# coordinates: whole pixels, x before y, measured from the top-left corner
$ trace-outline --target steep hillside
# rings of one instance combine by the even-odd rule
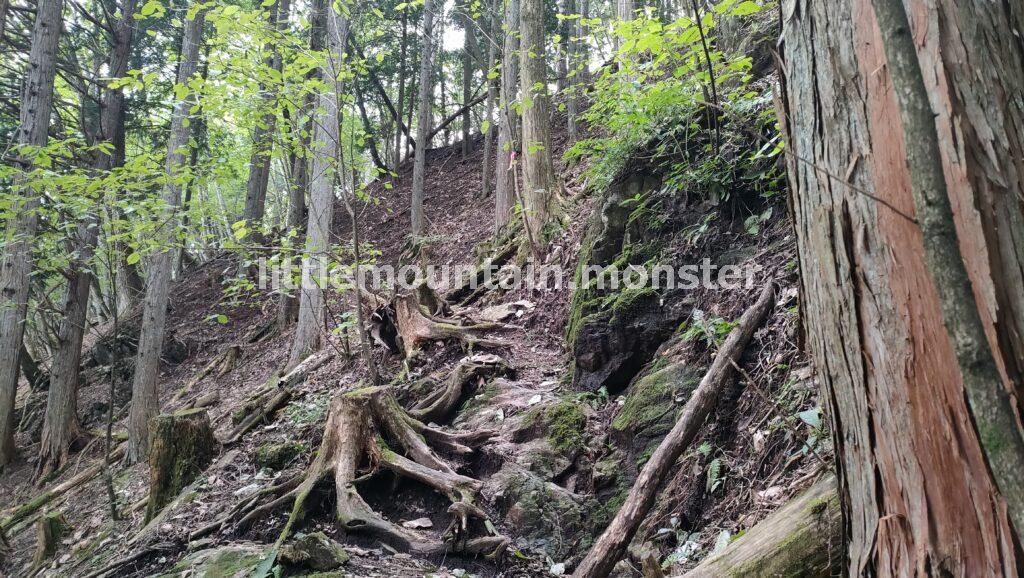
[[[460,366],[477,364],[448,411],[422,414],[458,439],[473,440],[473,453],[441,451],[459,474],[479,480],[482,512],[489,523],[468,525],[469,538],[492,535],[491,547],[473,554],[398,553],[362,531],[343,532],[332,516],[337,500],[331,483],[317,484],[291,535],[299,537],[320,532],[343,545],[350,559],[342,572],[357,576],[458,575],[459,567],[478,575],[546,575],[572,570],[621,505],[639,470],[668,430],[732,324],[770,279],[781,286],[769,322],[760,329],[740,364],[740,377],[719,401],[696,441],[677,465],[620,571],[630,575],[651,553],[667,571],[680,571],[728,543],[806,486],[826,468],[820,415],[806,364],[798,349],[793,241],[780,195],[768,200],[738,188],[729,202],[713,204],[699,191],[684,191],[664,182],[657,164],[638,160],[604,187],[591,187],[582,164],[563,167],[565,227],[552,239],[546,263],[561,269],[567,282],[590,264],[709,263],[760,266],[750,284],[737,288],[600,289],[593,286],[482,291],[449,286],[449,315],[498,321],[485,337],[500,342],[484,351],[463,351],[458,341],[429,339],[411,364],[378,345],[372,354],[399,401],[415,409]],[[33,487],[30,461],[4,476],[0,489],[5,529],[14,550],[5,567],[11,575],[28,575],[36,539],[32,524],[46,512],[61,513],[67,529],[43,575],[143,576],[201,567],[210,576],[252,571],[280,534],[292,506],[287,490],[316,464],[332,399],[363,395],[366,377],[356,337],[345,320],[353,302],[351,292],[330,294],[330,325],[350,330],[332,333],[326,349],[302,366],[306,374],[280,379],[292,334],[274,331],[276,296],[265,290],[225,291],[236,286],[239,260],[224,253],[188,270],[174,290],[160,387],[164,413],[204,407],[223,446],[206,469],[153,524],[143,524],[149,473],[146,464],[112,467],[113,487],[124,518],[112,524],[103,475],[90,475],[102,461],[102,439],[93,437],[60,474]],[[433,239],[427,254],[436,265],[523,259],[504,242],[492,243],[492,200],[480,196],[480,141],[465,159],[457,146],[429,151],[426,208]],[[444,494],[373,464],[354,484],[367,505],[417,540],[440,541],[452,517]],[[410,165],[396,178],[369,187],[374,203],[358,207],[364,243],[378,251],[376,262],[397,264],[404,258]],[[115,415],[123,417],[131,368],[112,357],[130,358],[132,318],[118,340],[100,327],[80,396],[85,429],[103,430],[109,376],[117,375]],[[23,448],[39,439],[32,408],[42,394],[25,392]],[[351,233],[347,211],[339,206],[335,220],[336,244],[345,246]],[[87,478],[37,508],[16,508],[77,478]],[[308,561],[285,557],[282,568],[290,576],[313,571]],[[247,518],[247,510],[285,498]]]

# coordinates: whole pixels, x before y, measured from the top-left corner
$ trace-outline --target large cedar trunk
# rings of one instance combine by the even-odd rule
[[[128,428],[129,437],[128,452],[129,461],[136,462],[148,455],[148,436],[149,420],[159,413],[158,377],[171,279],[173,247],[176,232],[172,224],[176,222],[173,211],[180,206],[182,186],[179,180],[172,178],[164,188],[162,198],[167,207],[164,221],[166,225],[156,232],[161,244],[159,250],[151,258],[148,276],[133,380],[132,397]],[[188,118],[196,97],[187,96],[176,101],[172,113],[166,160],[166,173],[171,176],[178,175],[185,165],[189,137]],[[184,21],[177,84],[186,85],[198,69],[199,49],[206,12],[200,10],[191,20]]]
[[[920,228],[909,218],[914,214],[901,122],[870,0],[840,0],[826,3],[801,0],[784,3],[782,53],[784,72],[782,123],[787,136],[792,201],[803,280],[802,308],[810,348],[818,363],[824,401],[831,415],[848,548],[847,566],[851,575],[1013,576],[1019,572],[1018,541],[987,465],[931,278],[926,268]],[[1024,269],[1019,250],[1024,244],[1021,186],[1024,178],[1024,114],[1019,96],[1024,90],[1024,49],[1015,34],[1023,15],[1019,3],[956,3],[951,0],[913,0],[907,3],[918,53],[936,116],[943,162],[961,248],[993,352],[1009,391],[1020,401],[1024,327]]]
[[[551,218],[556,190],[555,177],[552,159],[550,128],[550,99],[547,86],[546,41],[543,22],[544,4],[542,0],[520,0],[520,69],[522,93],[522,138],[523,176],[522,199],[527,219],[527,223],[533,242],[541,242],[544,227]]]
[[[18,378],[18,354],[21,349],[28,303],[29,276],[32,266],[31,249],[38,222],[39,195],[24,189],[21,209],[8,224],[0,269],[0,470],[14,457],[14,407]],[[63,0],[41,0],[36,6],[36,16],[19,121],[19,127],[16,137],[18,143],[40,147],[46,145],[52,104],[58,40],[62,26]],[[26,170],[31,168],[28,159],[19,159],[19,164]]]

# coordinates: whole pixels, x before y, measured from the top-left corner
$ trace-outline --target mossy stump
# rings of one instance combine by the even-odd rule
[[[58,512],[52,512],[44,515],[39,519],[36,525],[37,531],[37,545],[32,564],[33,571],[39,569],[50,558],[54,555],[60,543],[61,539],[68,529],[64,516]]]
[[[150,421],[150,489],[146,515],[147,522],[153,518],[207,467],[219,450],[218,444],[205,409],[194,409],[171,414],[158,415]]]

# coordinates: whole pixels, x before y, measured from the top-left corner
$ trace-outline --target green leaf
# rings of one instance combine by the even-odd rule
[[[799,418],[813,428],[819,428],[821,425],[821,412],[820,408],[816,407],[811,409],[800,412],[797,414]]]
[[[226,315],[222,314],[218,314],[216,317],[216,321],[220,324],[225,324],[228,322],[228,318]]]
[[[747,0],[735,6],[729,13],[730,15],[737,16],[744,16],[756,13],[761,11],[764,8],[751,0]]]
[[[133,252],[126,257],[126,263],[129,265],[133,265],[139,262],[142,256],[137,252]]]

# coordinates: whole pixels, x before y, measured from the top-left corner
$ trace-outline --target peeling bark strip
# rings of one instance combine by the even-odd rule
[[[789,171],[803,287],[801,306],[833,426],[848,552],[847,569],[851,575],[1018,576],[1016,548],[1020,547],[984,456],[935,287],[930,280],[921,228],[855,190],[868,191],[901,212],[915,213],[903,130],[871,0],[839,0],[827,3],[792,0],[783,4],[784,110],[780,110],[789,150]],[[945,178],[960,247],[988,340],[1005,385],[1020,404],[1024,286],[1019,247],[1024,246],[1024,218],[1019,193],[1024,183],[1024,106],[1016,96],[1024,92],[1024,50],[1013,27],[1024,17],[1018,4],[956,3],[951,0],[912,0],[907,5],[915,45],[935,118]],[[844,175],[847,185],[831,175]]]
[[[973,296],[971,283],[962,259],[945,181],[934,117],[911,35],[909,22],[901,0],[874,0],[875,15],[885,38],[883,42],[907,143],[907,165],[912,185],[911,190],[923,238],[925,261],[939,298],[944,322],[954,348],[970,410],[979,431],[981,444],[997,485],[1007,504],[1009,517],[1016,527],[1024,529],[1024,443],[1017,422],[1017,417],[989,346]]]

